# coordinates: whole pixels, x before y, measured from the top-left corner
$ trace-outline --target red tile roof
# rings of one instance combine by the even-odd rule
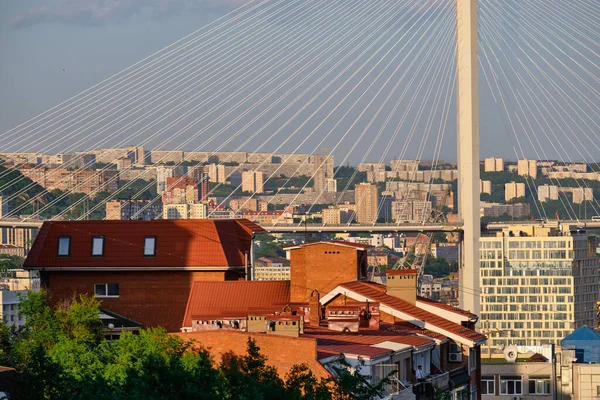
[[[205,281],[195,281],[192,286],[182,326],[187,327],[192,326],[192,317],[216,317],[236,314],[247,315],[257,309],[269,309],[280,304],[281,310],[290,300],[290,281],[221,281],[217,282]]]
[[[372,357],[392,352],[388,349],[380,348],[371,346],[384,342],[391,342],[416,347],[426,346],[434,343],[432,340],[411,334],[406,334],[389,330],[367,330],[361,331],[357,334],[349,334],[330,330],[320,327],[306,326],[304,332],[301,337],[316,339],[319,359],[338,354],[351,354]]]
[[[416,306],[398,298],[390,295],[375,287],[375,285],[383,287],[383,285],[353,281],[355,282],[344,283],[340,285],[344,288],[373,301],[378,301],[382,306],[386,306],[410,316],[416,320],[422,321],[442,331],[441,333],[449,332],[461,338],[471,341],[481,341],[487,339],[484,335],[451,321],[437,315],[421,309]]]
[[[387,275],[415,275],[419,272],[415,269],[398,269],[396,270],[392,269],[388,269],[386,272]]]
[[[348,247],[353,247],[362,250],[370,248],[374,246],[344,241],[336,240],[332,240],[330,241],[326,241],[312,242],[295,245],[284,246],[283,249],[287,250],[290,249],[294,249],[321,244],[325,244],[338,245]]]
[[[445,310],[449,311],[468,318],[477,318],[477,315],[465,310],[446,304],[420,296],[417,296],[417,301],[425,303],[428,305],[436,307]]]
[[[25,268],[126,268],[134,270],[138,268],[194,268],[243,266],[245,262],[245,252],[249,251],[253,233],[263,231],[262,227],[245,220],[210,220],[163,220],[141,221],[136,220],[74,221],[53,221],[44,223],[24,264]],[[91,257],[92,236],[104,236],[104,255],[99,257]],[[143,257],[144,238],[148,236],[156,236],[156,257]],[[67,236],[71,237],[69,257],[63,257],[57,255],[59,236]]]

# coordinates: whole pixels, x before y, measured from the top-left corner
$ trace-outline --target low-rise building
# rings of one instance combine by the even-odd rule
[[[290,280],[290,262],[286,258],[276,257],[278,258],[266,257],[261,257],[256,260],[254,264],[253,279],[258,280]]]
[[[74,221],[44,222],[30,253],[25,261],[24,270],[39,271],[42,288],[46,289],[52,306],[68,301],[76,295],[85,294],[94,296],[101,301],[101,307],[147,326],[163,326],[169,331],[175,331],[180,328],[193,281],[211,281],[238,280],[248,275],[254,259],[253,236],[264,229],[246,220],[206,220],[103,221]]]
[[[0,290],[0,302],[1,306],[0,311],[0,316],[4,324],[8,326],[20,327],[25,324],[25,320],[24,316],[20,314],[20,296],[26,296],[28,291],[26,290]]]

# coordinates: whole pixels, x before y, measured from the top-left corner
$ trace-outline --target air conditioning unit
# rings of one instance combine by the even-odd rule
[[[450,353],[449,356],[449,361],[452,362],[458,362],[462,361],[462,353]]]

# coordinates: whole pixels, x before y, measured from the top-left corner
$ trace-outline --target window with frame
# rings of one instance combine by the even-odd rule
[[[499,387],[500,385],[500,395],[522,395],[522,376],[500,376]]]
[[[104,246],[104,237],[97,236],[93,236],[95,237],[92,237],[92,256],[103,256]]]
[[[100,283],[94,285],[94,293],[96,297],[119,297],[119,284],[115,283]]]
[[[494,376],[482,376],[482,395],[495,395],[495,381]]]
[[[156,237],[154,236],[148,236],[144,238],[144,256],[155,256],[156,254]]]
[[[529,394],[551,394],[551,381],[549,375],[544,377],[529,377]]]
[[[71,237],[69,236],[60,236],[58,240],[58,256],[69,256],[70,254],[70,241]]]

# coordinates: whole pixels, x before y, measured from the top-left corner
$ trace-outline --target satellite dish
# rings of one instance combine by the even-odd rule
[[[517,346],[513,345],[510,345],[505,348],[503,353],[504,355],[505,360],[512,363],[516,362],[517,356],[518,355]]]

